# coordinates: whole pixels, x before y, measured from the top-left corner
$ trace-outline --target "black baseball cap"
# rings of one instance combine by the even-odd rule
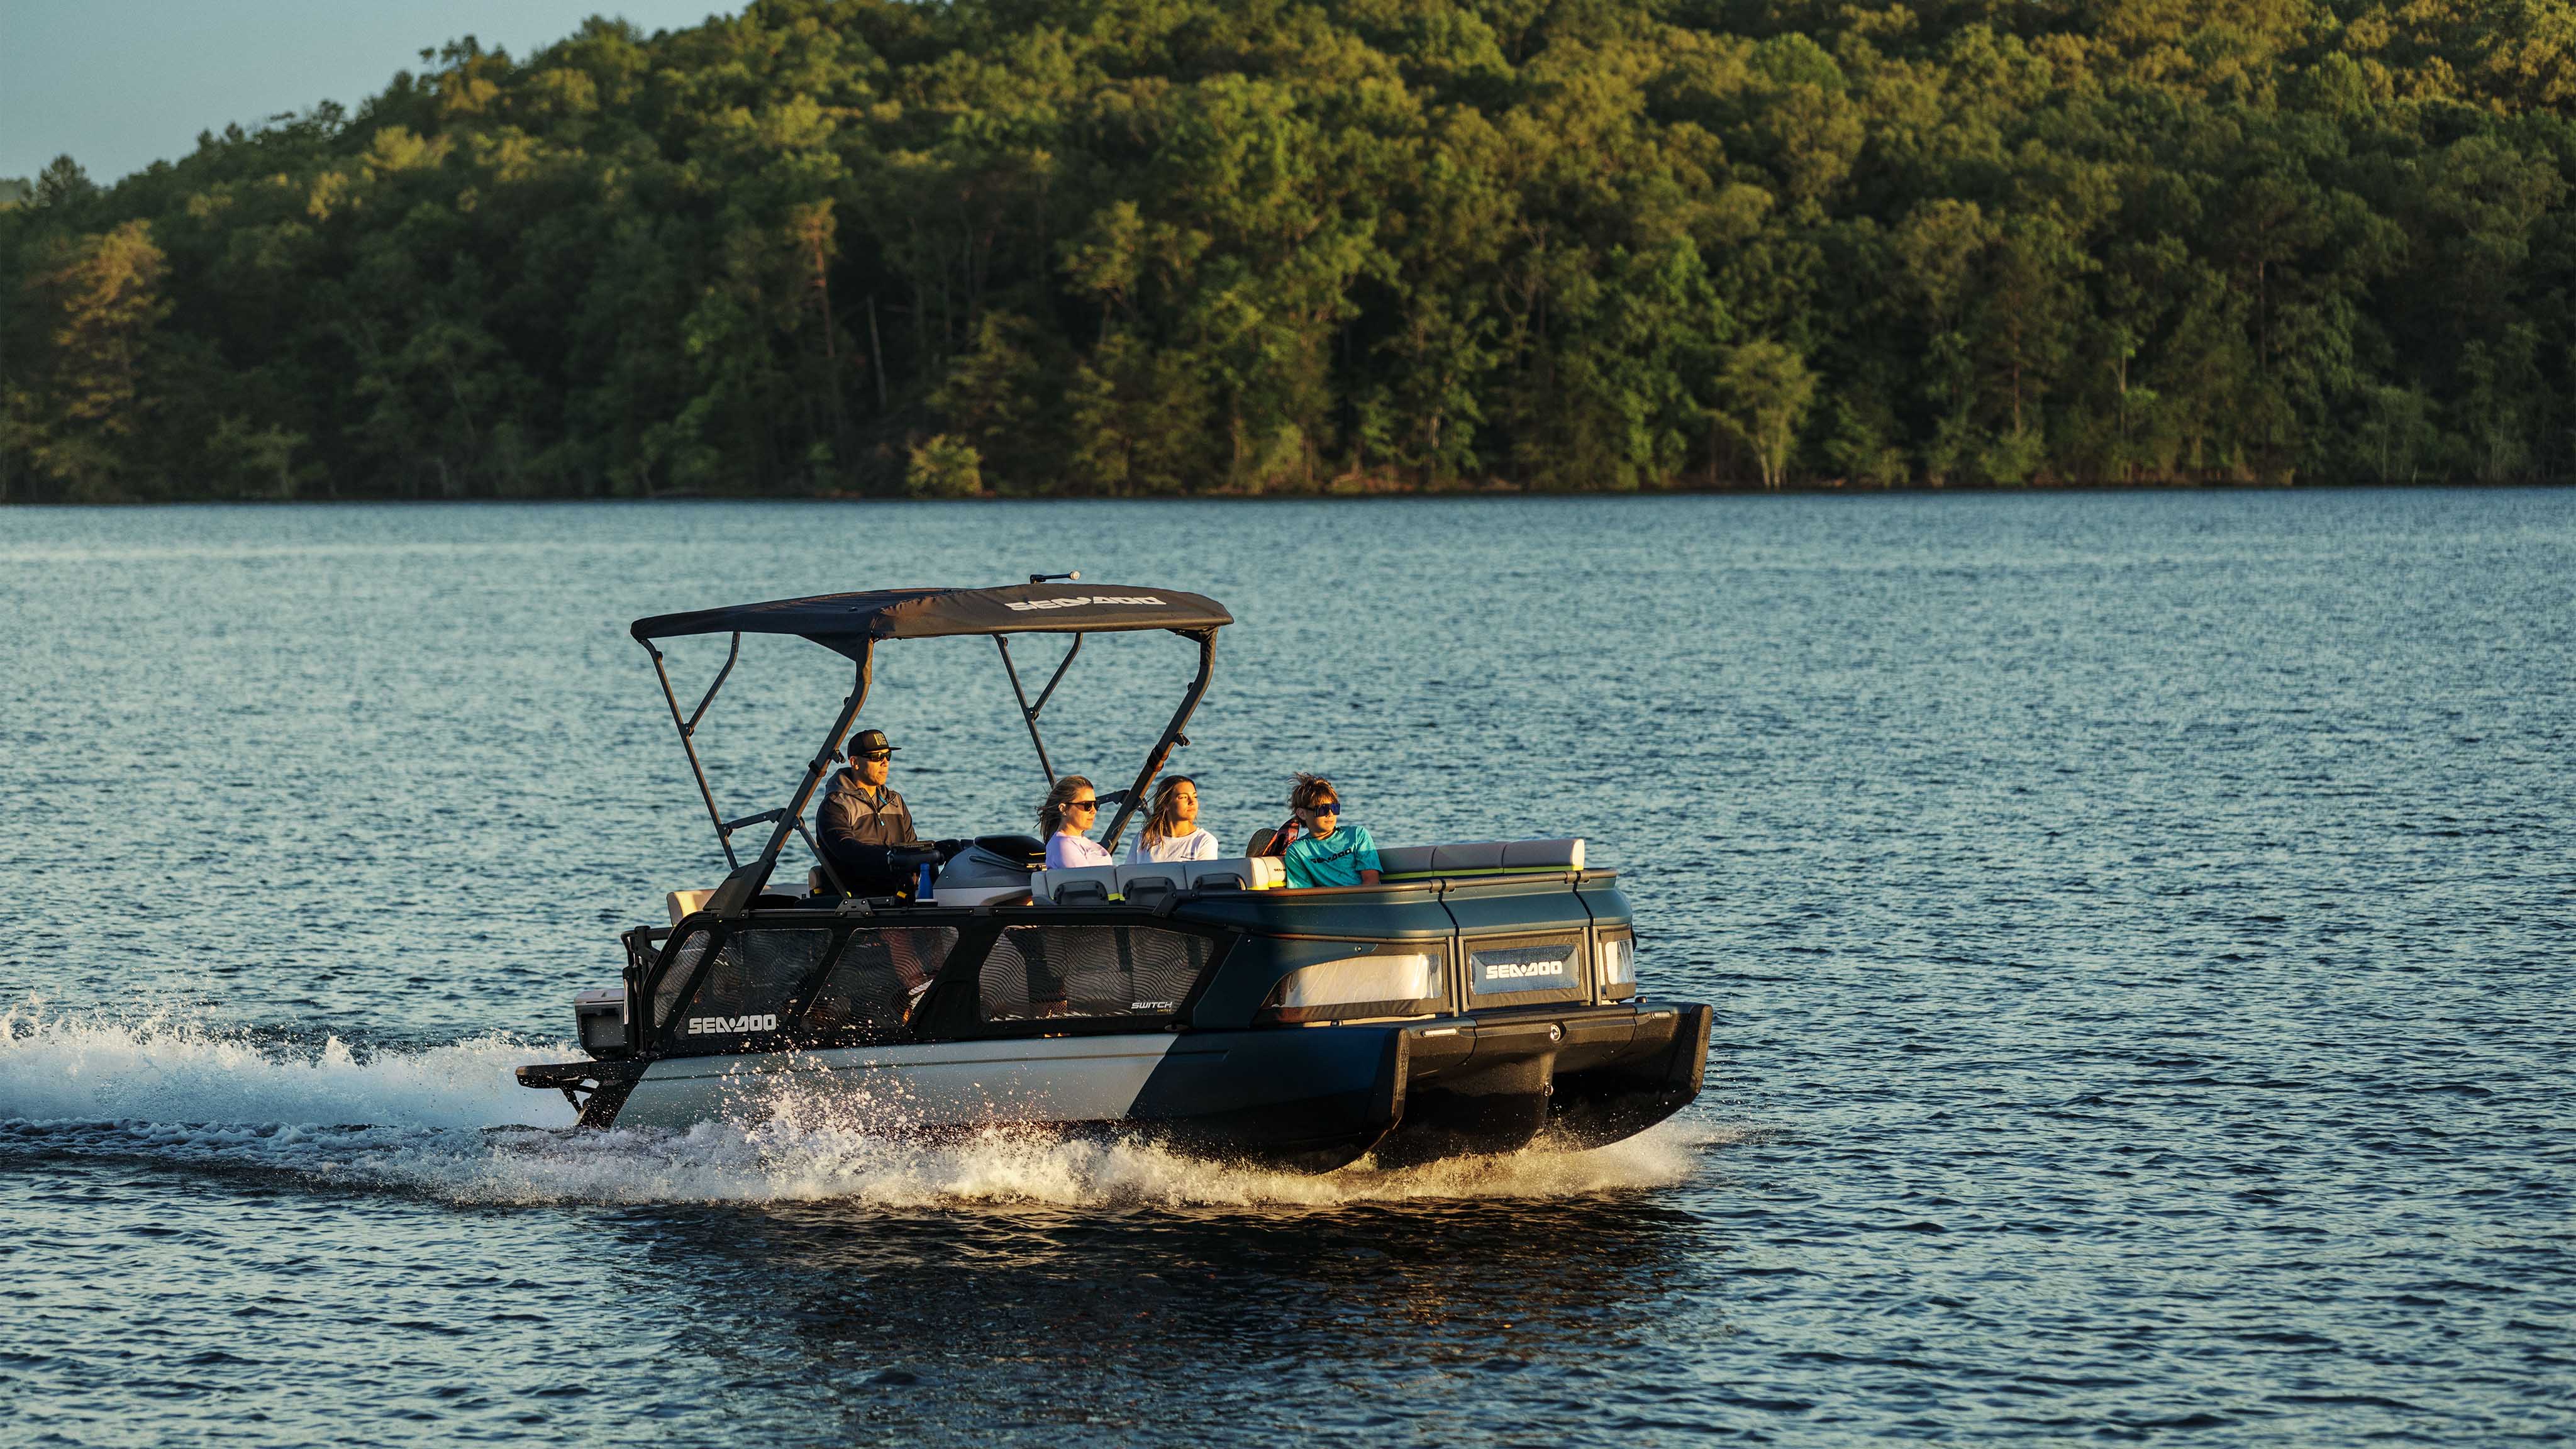
[[[887,737],[881,730],[869,729],[861,731],[849,738],[845,751],[846,755],[853,758],[880,752],[891,753],[896,749],[888,743]]]

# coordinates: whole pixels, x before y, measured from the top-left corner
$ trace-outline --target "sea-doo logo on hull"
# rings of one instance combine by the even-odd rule
[[[1078,596],[1054,599],[1022,601],[1006,601],[1006,607],[1014,611],[1043,611],[1094,605],[1147,606],[1164,607],[1166,602],[1155,596]]]
[[[774,1014],[731,1017],[702,1017],[685,1019],[685,1034],[737,1034],[778,1030],[778,1017]]]
[[[1573,944],[1552,944],[1521,947],[1492,947],[1471,951],[1471,983],[1477,991],[1507,991],[1556,988],[1573,985],[1576,952]]]

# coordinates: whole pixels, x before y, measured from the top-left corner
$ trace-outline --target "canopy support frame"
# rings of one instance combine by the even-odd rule
[[[854,685],[789,803],[778,811],[776,824],[759,857],[751,864],[737,867],[709,901],[706,908],[719,916],[737,916],[748,910],[764,888],[789,837],[803,832],[803,811],[836,755],[840,744],[855,721],[871,688],[873,645],[871,640],[857,656]],[[807,836],[835,885],[843,885],[820,846]]]
[[[739,660],[742,629],[732,629],[727,659],[693,710],[683,715],[664,653],[654,641],[667,633],[648,633],[645,626],[663,621],[646,619],[630,630],[652,659],[670,715],[730,870],[706,908],[720,917],[740,916],[750,909],[769,880],[790,835],[802,837],[832,884],[847,894],[847,883],[804,823],[803,815],[865,703],[871,689],[875,635],[809,633],[804,636],[855,659],[854,685],[787,805],[734,820],[724,819],[693,737]],[[1184,730],[1212,684],[1216,633],[1230,618],[1213,601],[1198,601],[1214,621],[1195,627],[1164,627],[1200,645],[1196,676],[1129,789],[1102,794],[1101,802],[1120,806],[1100,844],[1112,853],[1175,749],[1189,744]],[[1034,632],[1072,632],[1073,643],[1032,702],[1009,651],[1007,627],[993,635],[1050,791],[1058,781],[1040,729],[1040,717],[1080,652],[1089,629],[1048,630],[1041,624]],[[733,833],[765,822],[774,826],[757,858],[745,865],[731,843]],[[682,623],[694,616],[671,616]]]
[[[663,652],[649,640],[639,640],[652,658],[675,729],[679,736],[712,824],[715,828],[730,871],[741,868],[729,839],[734,827],[751,820],[727,824],[713,797],[711,786],[693,742],[694,732],[729,676],[739,657],[741,632],[733,632],[727,660],[693,712],[683,720]]]
[[[1198,642],[1200,657],[1198,670],[1189,690],[1146,760],[1130,789],[1124,792],[1117,814],[1099,843],[1115,857],[1117,844],[1124,828],[1146,798],[1152,782],[1167,761],[1175,746],[1187,745],[1184,729],[1211,686],[1217,629],[1177,631]]]
[[[1050,791],[1054,788],[1056,777],[1039,729],[1039,716],[1080,652],[1085,634],[1075,633],[1071,647],[1033,704],[1029,701],[1009,651],[1007,635],[995,634],[994,638]]]

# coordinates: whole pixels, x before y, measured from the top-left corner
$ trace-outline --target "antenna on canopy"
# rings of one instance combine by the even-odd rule
[[[1033,574],[1027,577],[1030,584],[1035,584],[1059,580],[1070,581],[1079,581],[1081,576],[1078,570],[1059,574]]]

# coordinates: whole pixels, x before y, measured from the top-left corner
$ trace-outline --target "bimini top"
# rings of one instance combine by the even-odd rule
[[[710,633],[796,634],[855,658],[873,640],[1050,632],[1083,633],[1162,629],[1197,633],[1234,622],[1223,606],[1204,596],[1167,589],[1088,583],[1042,583],[978,589],[912,588],[847,593],[729,606],[636,620],[630,631],[638,641]]]

